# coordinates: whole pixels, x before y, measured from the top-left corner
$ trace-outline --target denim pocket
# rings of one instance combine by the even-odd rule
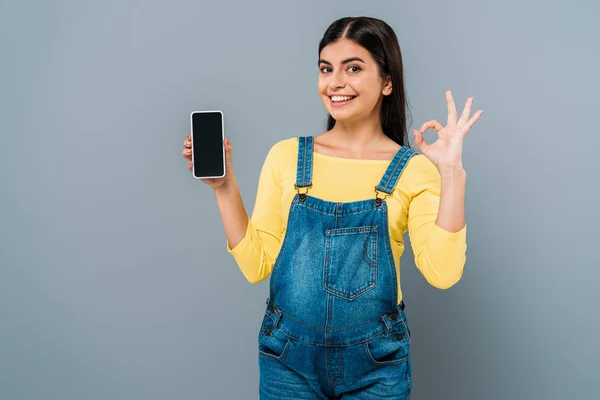
[[[329,293],[348,300],[352,300],[376,287],[378,267],[377,259],[378,239],[378,226],[366,226],[331,229],[325,232],[326,238],[323,289]]]
[[[284,360],[291,344],[291,338],[275,326],[273,319],[269,315],[265,315],[261,329],[258,338],[258,350],[260,355],[282,361]]]
[[[368,340],[363,344],[365,352],[369,361],[376,365],[384,366],[404,363],[408,361],[410,353],[410,342],[404,322],[400,321],[391,328],[388,334],[382,333]]]

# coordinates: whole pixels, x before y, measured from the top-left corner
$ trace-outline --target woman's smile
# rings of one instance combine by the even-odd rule
[[[357,97],[358,96],[340,96],[334,95],[336,96],[328,96],[330,101],[330,105],[335,108],[342,107],[349,104],[353,99]]]

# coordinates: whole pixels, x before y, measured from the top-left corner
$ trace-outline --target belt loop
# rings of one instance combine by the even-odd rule
[[[269,303],[269,300],[271,299],[267,299],[267,312],[269,316],[273,319],[275,328],[279,328],[279,321],[281,317],[282,313],[278,308],[273,305],[275,304]]]
[[[389,332],[391,328],[392,322],[390,322],[390,315],[388,314],[386,314],[382,316],[382,320],[384,324],[385,328],[385,336],[389,336]]]
[[[277,329],[279,329],[279,323],[281,316],[281,311],[277,309],[276,308],[273,314],[274,326]]]

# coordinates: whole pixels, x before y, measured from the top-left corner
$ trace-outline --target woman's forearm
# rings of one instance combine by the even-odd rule
[[[461,167],[440,171],[441,179],[441,185],[440,204],[436,224],[443,229],[450,232],[459,232],[465,225],[465,200],[466,178],[466,171]]]
[[[234,178],[231,183],[215,189],[214,192],[216,198],[226,237],[230,247],[233,248],[244,238],[247,228],[249,218],[244,206],[237,181]]]

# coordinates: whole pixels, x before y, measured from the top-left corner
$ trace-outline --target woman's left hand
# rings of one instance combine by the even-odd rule
[[[482,114],[484,110],[479,110],[469,119],[471,108],[474,97],[469,97],[460,118],[457,121],[457,114],[455,104],[450,90],[447,90],[446,97],[448,108],[448,116],[447,125],[443,126],[436,120],[431,120],[424,123],[419,130],[413,130],[413,134],[417,145],[423,154],[434,163],[439,171],[461,169],[463,168],[462,161],[462,150],[464,137]],[[437,132],[438,140],[431,144],[427,143],[423,138],[423,134],[431,128]]]

